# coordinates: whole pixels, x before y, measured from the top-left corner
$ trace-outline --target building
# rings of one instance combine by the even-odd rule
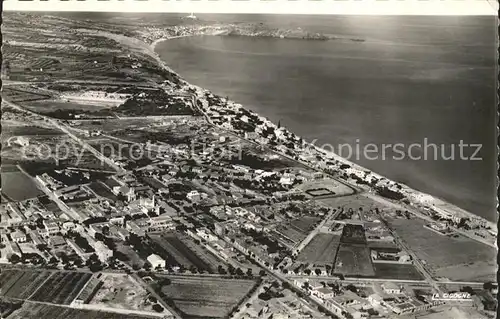
[[[185,196],[191,201],[196,201],[194,202],[201,200],[201,195],[198,191],[194,190],[192,190]]]
[[[167,229],[171,229],[175,228],[175,226],[173,222],[171,217],[166,215],[159,215],[161,216],[154,217],[150,219],[149,223],[149,227],[148,231],[158,231]]]
[[[75,229],[76,227],[75,223],[71,222],[72,221],[67,221],[62,224],[62,228],[61,226],[63,232],[67,232],[67,231]]]
[[[18,230],[16,230],[16,231],[10,234],[10,236],[13,242],[18,243],[22,243],[27,241],[27,235],[22,232]]]
[[[401,294],[402,292],[402,291],[401,287],[392,282],[386,282],[388,283],[383,283],[381,286],[386,294]]]
[[[383,299],[380,295],[376,294],[370,294],[367,299],[370,304],[374,307],[378,307],[383,304]]]
[[[166,266],[166,261],[162,258],[159,256],[155,254],[152,254],[147,257],[147,261],[151,264],[153,269],[158,267],[165,268]]]
[[[101,279],[102,275],[103,274],[99,273],[93,276],[87,283],[81,291],[77,298],[75,299],[73,303],[76,304],[86,304],[90,302],[90,301],[95,295],[103,283]]]
[[[144,236],[145,234],[144,230],[140,227],[137,225],[135,221],[127,221],[126,226],[126,230],[127,230],[131,233],[133,233],[138,236]]]
[[[333,290],[325,287],[320,287],[322,288],[315,289],[310,293],[313,295],[314,295],[323,300],[334,297],[334,293]]]
[[[113,256],[113,251],[110,249],[103,243],[99,241],[97,241],[93,246],[95,250],[95,253],[101,261],[106,261],[111,257]]]

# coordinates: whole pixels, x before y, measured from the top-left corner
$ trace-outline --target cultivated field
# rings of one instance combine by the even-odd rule
[[[332,234],[318,233],[300,253],[297,258],[297,261],[305,263],[320,264],[333,264],[335,260],[337,252],[337,249],[340,243],[340,237]]]
[[[226,317],[229,313],[250,291],[256,282],[252,280],[234,279],[226,279],[214,277],[188,276],[165,276],[171,280],[170,285],[162,287],[162,292],[167,299],[171,300],[175,307],[186,316],[197,318],[221,318]]]
[[[78,294],[85,284],[91,277],[91,273],[69,272],[54,272],[29,299],[34,301],[47,302],[57,304],[70,304]]]
[[[130,315],[126,314],[105,312],[88,310],[83,310],[58,306],[52,305],[32,303],[25,303],[20,309],[9,316],[9,319],[25,319],[29,318],[52,319],[143,319],[149,317]]]
[[[342,274],[346,276],[373,277],[375,274],[372,266],[369,249],[365,246],[345,244],[341,244],[338,250],[337,257],[335,263],[334,273],[338,274]]]
[[[30,271],[10,270],[11,273],[16,272],[22,276],[15,275],[17,279],[12,285],[12,280],[10,283],[1,284],[2,290],[0,294],[9,297],[15,298],[24,299],[28,298],[31,294],[35,292],[40,285],[52,274],[47,271]]]
[[[411,220],[401,218],[399,219],[389,219],[388,221],[397,234],[413,249],[419,258],[425,261],[436,277],[445,277],[454,280],[494,280],[496,271],[496,250],[486,245],[482,244],[460,235],[459,237],[455,238],[444,236],[423,227],[426,222],[420,219],[414,218]]]
[[[413,280],[423,280],[423,277],[417,270],[413,265],[409,264],[385,263],[373,263],[373,267],[375,272],[375,276],[378,278],[390,279]]]

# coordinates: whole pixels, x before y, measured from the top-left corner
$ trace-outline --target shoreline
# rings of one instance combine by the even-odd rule
[[[410,206],[420,205],[426,208],[440,211],[452,216],[468,218],[472,220],[481,220],[496,233],[498,232],[497,227],[497,223],[468,211],[433,195],[414,189],[405,184],[398,183],[369,169],[350,161],[331,151],[326,151],[315,145],[310,145],[315,149],[317,153],[322,154],[329,159],[335,160],[342,164],[351,166],[347,170],[348,174],[353,173],[363,175],[369,171],[369,175],[380,180],[384,180],[394,185],[396,184],[401,186],[400,192],[410,201]],[[219,35],[217,34],[189,34],[180,36],[168,37],[164,37],[154,40],[151,44],[147,44],[157,59],[162,62],[161,65],[172,71],[161,58],[156,51],[157,45],[162,42],[173,39],[186,37],[190,37],[202,35]],[[190,83],[183,79],[178,73],[174,71],[175,74],[179,75],[180,79],[188,85],[193,88],[204,91],[210,91]],[[237,104],[234,100],[232,102]]]

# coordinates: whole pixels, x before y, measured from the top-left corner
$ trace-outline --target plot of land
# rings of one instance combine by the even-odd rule
[[[28,318],[53,319],[143,319],[148,317],[117,313],[112,313],[99,311],[83,310],[59,306],[33,303],[25,303],[20,309],[9,316],[9,319],[24,319]]]
[[[102,285],[89,303],[94,305],[98,305],[111,308],[148,311],[152,311],[152,304],[147,301],[147,297],[149,296],[149,292],[130,276],[129,275],[113,274],[106,274],[101,279],[103,283]]]
[[[177,264],[187,268],[195,267],[199,270],[203,270],[212,272],[216,270],[218,265],[222,263],[214,256],[207,251],[204,251],[200,246],[195,244],[192,239],[184,235],[173,233],[162,233],[160,234],[151,234],[150,237],[158,246],[160,255],[168,261],[173,259]]]
[[[409,264],[382,263],[373,263],[373,267],[375,272],[375,276],[378,278],[390,279],[413,280],[423,280],[423,277],[417,270],[413,265]]]
[[[298,187],[312,198],[325,197],[331,197],[335,196],[338,197],[348,195],[353,193],[354,191],[353,189],[333,179],[328,178],[320,180],[307,182]]]
[[[361,245],[341,244],[338,250],[337,257],[335,262],[335,266],[334,273],[338,274],[342,274],[345,276],[368,277],[373,277],[375,274],[372,265],[369,250],[367,247]]]
[[[337,249],[340,243],[340,237],[332,234],[318,233],[301,252],[298,256],[297,260],[304,263],[323,264],[333,264],[335,260],[337,252]]]
[[[454,280],[494,280],[496,277],[496,250],[489,246],[482,244],[460,235],[459,237],[455,238],[440,235],[433,231],[424,228],[425,221],[415,218],[411,220],[401,218],[387,220],[397,233],[415,252],[419,258],[425,261],[437,277],[445,277]]]
[[[30,300],[60,304],[70,304],[78,294],[85,284],[91,277],[91,273],[69,272],[54,272],[30,298]]]
[[[320,196],[333,195],[335,194],[331,191],[325,188],[318,188],[316,189],[309,189],[305,191],[308,194],[314,197]]]
[[[171,284],[163,287],[162,290],[163,295],[173,303],[175,307],[186,316],[193,318],[222,318],[228,315],[231,310],[247,295],[256,284],[256,282],[251,280],[233,279],[226,279],[214,277],[204,277],[198,276],[194,277],[186,276],[166,276],[171,280]]]
[[[43,194],[43,193],[36,185],[33,179],[29,176],[20,171],[15,172],[2,172],[1,175],[2,192],[6,194],[9,197],[16,201],[20,201],[36,197]]]
[[[364,230],[363,226],[359,225],[350,224],[346,224],[343,228],[342,232],[341,241],[343,243],[364,244],[366,244],[365,230]]]

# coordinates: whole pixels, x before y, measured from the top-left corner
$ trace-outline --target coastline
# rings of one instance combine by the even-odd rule
[[[443,212],[451,216],[462,218],[468,218],[472,220],[479,220],[484,221],[486,225],[490,227],[495,234],[498,234],[497,223],[477,215],[435,196],[412,188],[406,184],[398,183],[369,169],[350,161],[331,151],[326,151],[315,145],[308,145],[313,147],[317,153],[322,154],[328,158],[351,167],[346,170],[348,174],[352,173],[361,177],[365,175],[365,172],[370,172],[369,175],[379,180],[383,180],[392,185],[401,185],[400,191],[410,202],[411,207],[421,206],[425,209],[431,209]],[[169,37],[162,37],[153,41],[151,44],[147,44],[157,60],[161,61],[161,65],[170,71],[172,71],[161,58],[156,51],[156,48],[159,43],[172,39],[202,35],[219,35],[225,32],[221,32],[218,34],[191,34]],[[198,91],[209,91],[196,85],[190,83],[183,79],[178,73],[174,71],[186,85]],[[230,101],[236,104],[236,102]]]

